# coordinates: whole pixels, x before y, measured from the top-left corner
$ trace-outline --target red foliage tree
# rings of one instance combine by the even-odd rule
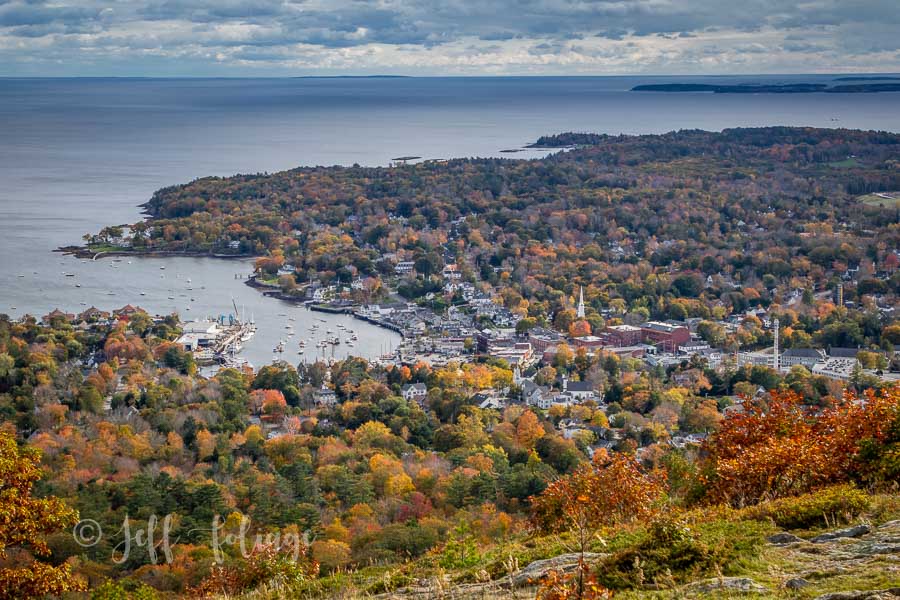
[[[849,481],[854,478],[866,483],[877,482],[879,467],[871,458],[871,449],[884,447],[900,423],[900,391],[897,387],[877,392],[870,390],[860,397],[848,392],[834,407],[821,409],[804,405],[800,396],[792,392],[773,392],[769,401],[756,400],[744,402],[745,413],[732,415],[723,421],[718,432],[706,441],[701,469],[701,481],[706,487],[706,499],[713,502],[724,502],[738,506],[756,503],[762,500],[805,493],[822,486]]]

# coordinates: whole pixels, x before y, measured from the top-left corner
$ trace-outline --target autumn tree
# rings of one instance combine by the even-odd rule
[[[18,599],[61,594],[85,589],[84,582],[72,575],[68,564],[53,566],[35,558],[49,556],[50,551],[43,537],[49,534],[71,526],[77,521],[78,514],[55,497],[37,498],[32,496],[33,485],[41,476],[39,451],[31,448],[19,447],[10,433],[0,432],[0,562],[0,598]]]
[[[279,421],[284,415],[287,409],[287,403],[283,394],[277,390],[264,390],[265,397],[262,404],[261,409],[264,419],[274,422]]]
[[[655,512],[664,492],[663,475],[647,474],[633,457],[620,453],[610,454],[603,450],[596,453],[592,465],[585,467],[550,484],[543,493],[533,498],[530,521],[533,528],[543,533],[558,533],[570,531],[574,534],[574,550],[580,554],[579,566],[574,577],[561,587],[573,592],[566,596],[544,596],[577,598],[600,597],[603,592],[591,578],[584,557],[592,541],[596,539],[601,529],[606,526],[648,518]],[[559,586],[560,581],[554,581],[554,585]]]
[[[592,331],[591,326],[586,320],[577,320],[569,325],[568,332],[571,337],[582,337],[591,335]]]
[[[896,473],[899,469],[890,466],[889,456],[896,451],[900,416],[900,389],[894,387],[883,391],[868,390],[861,398],[849,392],[835,406],[822,409],[805,405],[799,395],[793,392],[773,392],[768,400],[749,400],[744,402],[744,412],[733,414],[722,421],[718,432],[706,441],[701,469],[707,499],[712,502],[725,502],[740,506],[772,498],[801,494],[824,486],[856,479],[866,484],[884,481],[884,473]]]
[[[532,449],[537,441],[546,434],[538,418],[531,410],[524,412],[519,418],[516,425],[516,441],[523,447],[527,449]]]

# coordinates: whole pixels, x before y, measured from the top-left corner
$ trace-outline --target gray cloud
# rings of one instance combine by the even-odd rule
[[[742,67],[756,63],[760,70],[790,68],[792,55],[797,55],[797,66],[823,70],[846,68],[896,68],[900,43],[900,16],[895,0],[824,0],[790,3],[779,0],[743,0],[739,3],[701,0],[338,0],[0,0],[0,64],[12,73],[46,62],[76,73],[129,59],[136,66],[182,60],[183,67],[198,68],[253,64],[273,71],[316,68],[428,71],[429,61],[440,71],[449,66],[476,71],[493,59],[492,68],[524,71],[619,70],[618,60],[631,61],[631,71],[692,69],[705,60],[711,69],[727,70],[728,60]]]

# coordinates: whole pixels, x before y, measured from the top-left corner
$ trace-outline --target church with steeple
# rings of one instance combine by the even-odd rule
[[[585,319],[585,307],[583,293],[583,286],[580,286],[579,301],[577,307],[577,319]]]

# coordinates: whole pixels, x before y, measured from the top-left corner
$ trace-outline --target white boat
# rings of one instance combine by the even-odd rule
[[[230,368],[242,369],[245,366],[251,367],[250,363],[246,359],[239,357],[233,356],[229,356],[224,359],[224,366]]]

